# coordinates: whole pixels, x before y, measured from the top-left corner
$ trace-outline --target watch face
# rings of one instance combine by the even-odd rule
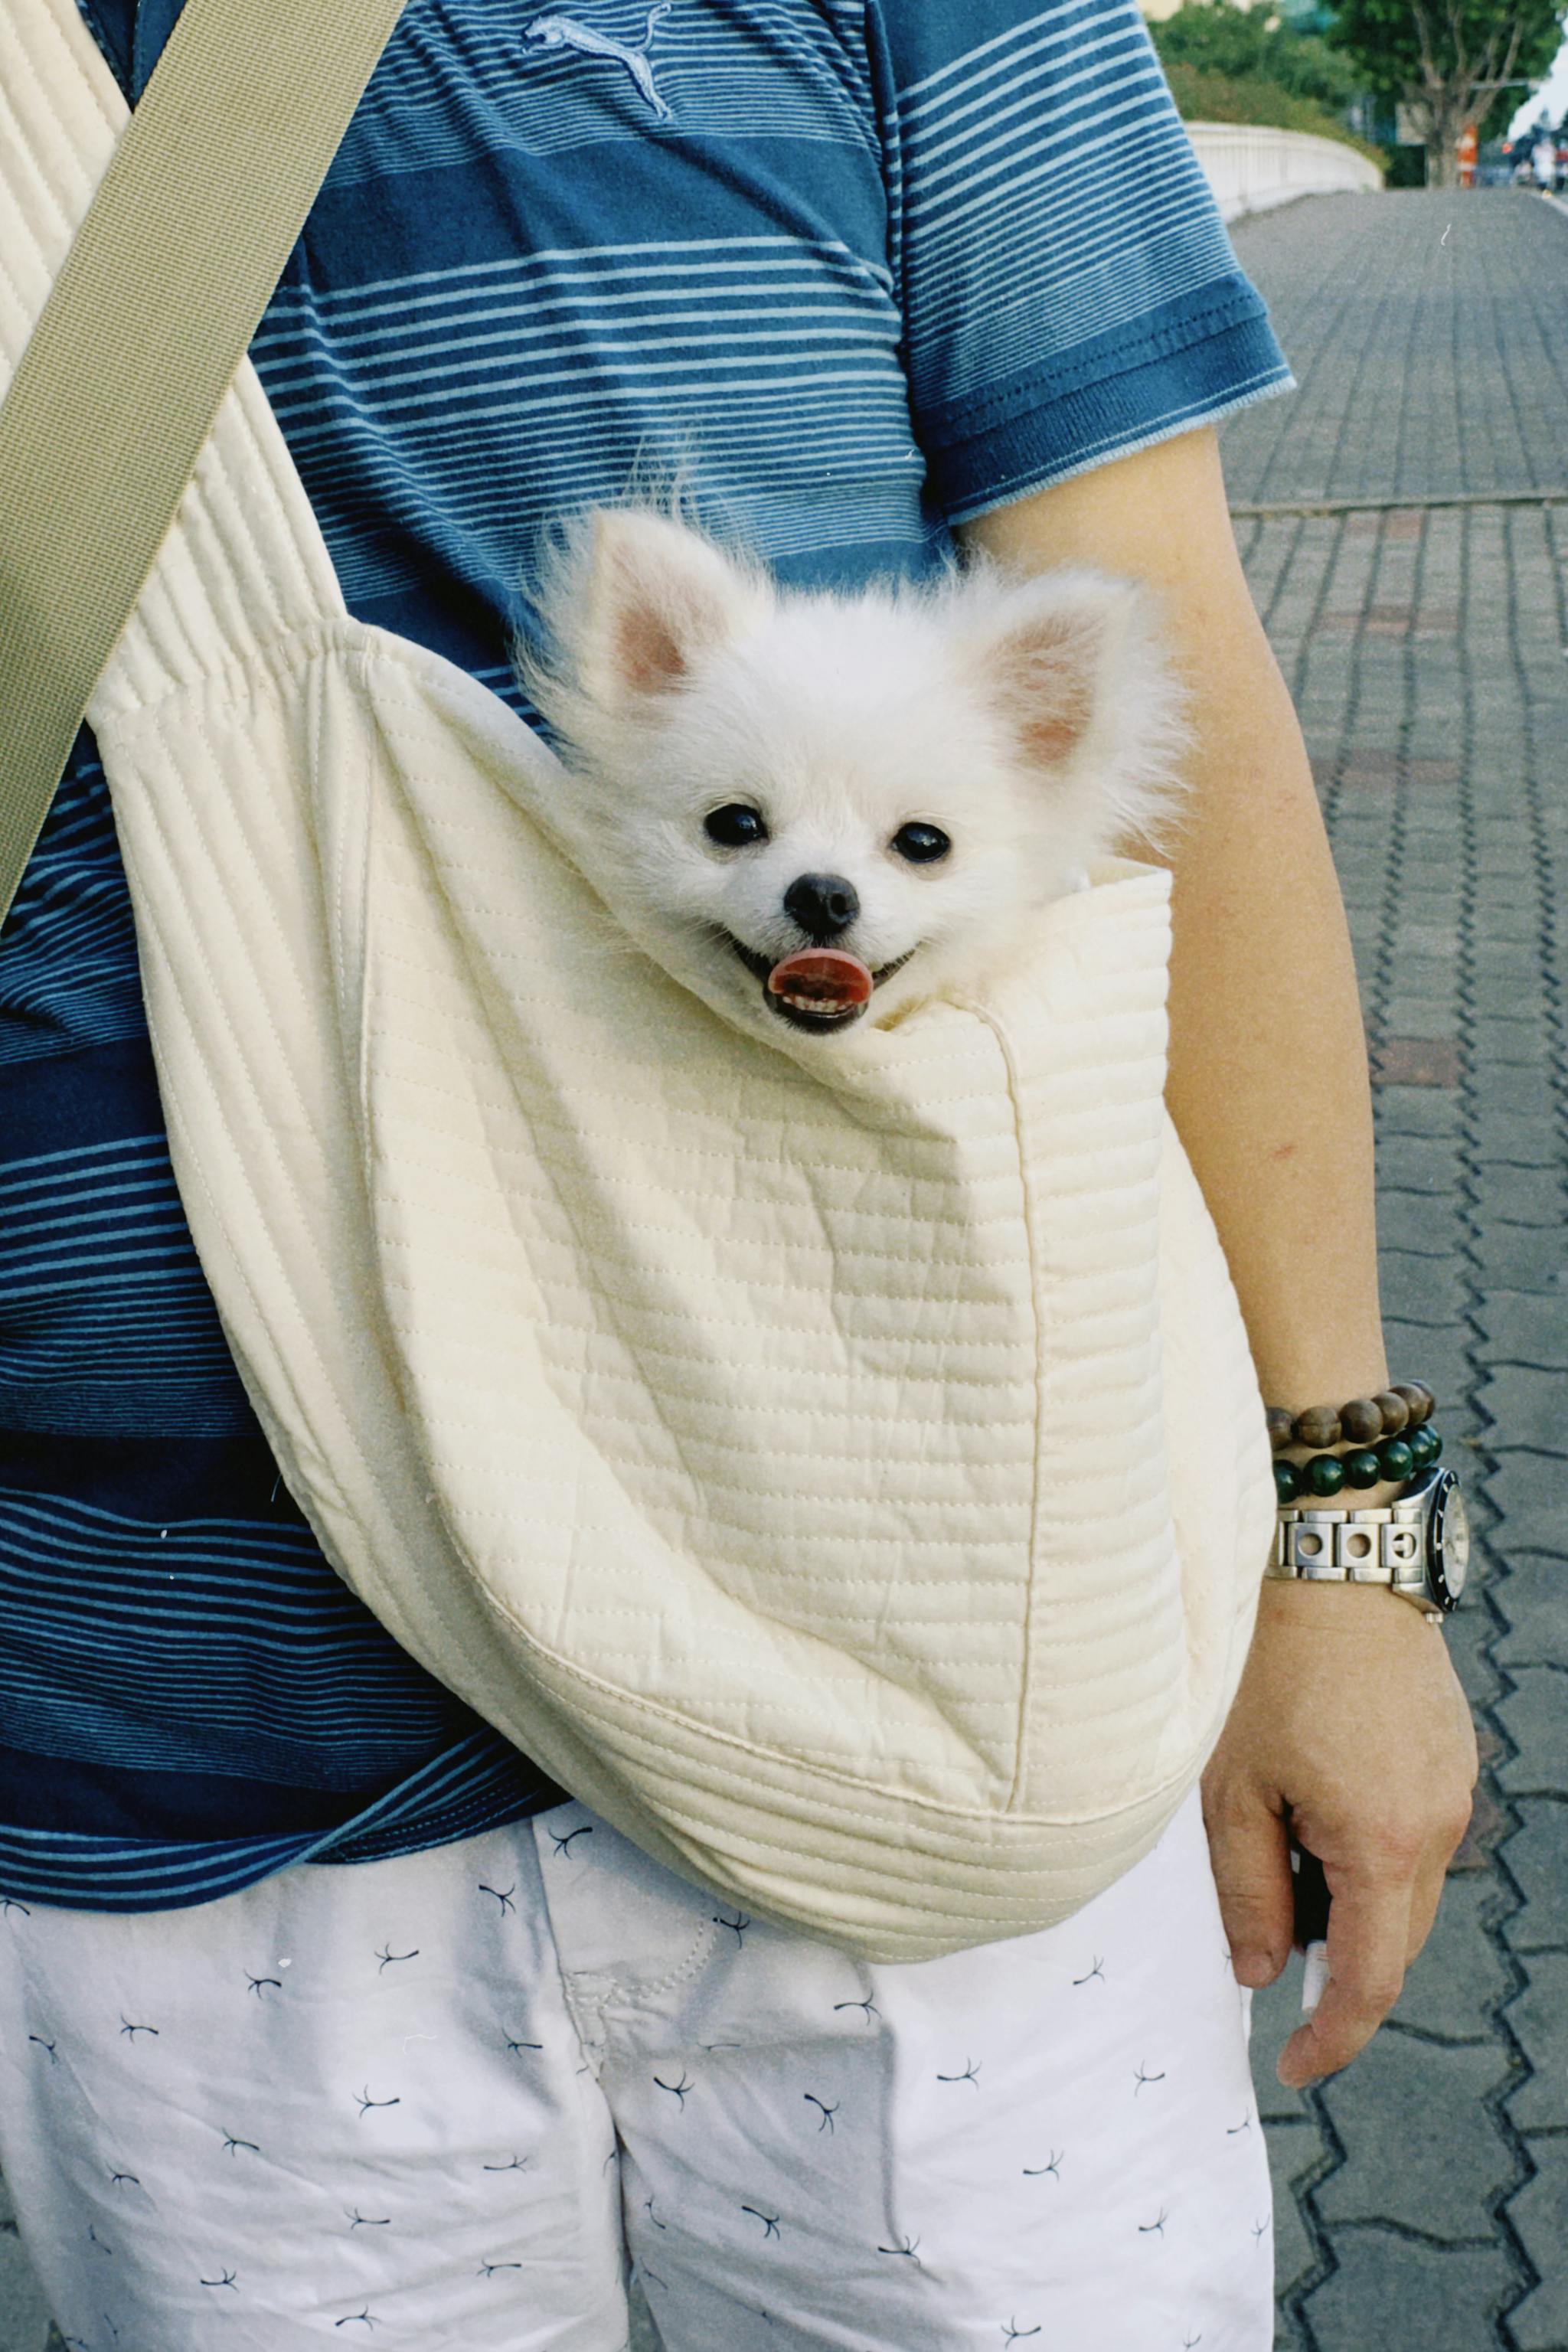
[[[1436,1601],[1447,1609],[1456,1606],[1462,1592],[1469,1563],[1470,1538],[1467,1509],[1458,1478],[1446,1472],[1435,1499],[1431,1527],[1430,1573]]]

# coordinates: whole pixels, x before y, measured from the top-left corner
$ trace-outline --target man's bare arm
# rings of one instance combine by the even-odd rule
[[[1342,906],[1298,721],[1246,586],[1229,520],[1215,435],[1189,434],[1005,507],[968,527],[966,541],[1026,570],[1083,561],[1153,584],[1190,697],[1192,801],[1166,860],[1174,873],[1170,1107],[1226,1247],[1266,1396],[1296,1408],[1369,1393],[1387,1385],[1377,1289],[1370,1097],[1356,985]],[[1347,2063],[1381,2022],[1432,1923],[1447,1864],[1468,1822],[1476,1757],[1469,1718],[1438,1632],[1386,1591],[1267,1584],[1242,1692],[1205,1780],[1205,1809],[1226,1927],[1242,1982],[1268,1983],[1283,1965],[1292,1940],[1286,1819],[1323,1863],[1332,1899],[1329,1956],[1332,1980],[1315,2019],[1287,2045],[1280,2074],[1297,2083]]]

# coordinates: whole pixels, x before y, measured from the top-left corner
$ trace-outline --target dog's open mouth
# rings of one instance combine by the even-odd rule
[[[816,1034],[829,1034],[847,1027],[861,1016],[876,987],[909,960],[905,954],[873,972],[860,959],[842,950],[820,947],[800,950],[774,962],[749,950],[731,935],[730,943],[747,969],[763,982],[764,998],[772,1011],[799,1029]]]

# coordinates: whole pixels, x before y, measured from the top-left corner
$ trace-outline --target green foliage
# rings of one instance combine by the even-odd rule
[[[1367,87],[1394,99],[1411,97],[1426,84],[1422,43],[1443,82],[1458,87],[1500,78],[1539,78],[1549,69],[1563,36],[1563,0],[1338,0],[1328,38],[1352,63]],[[1518,100],[1517,90],[1506,101],[1510,112]]]
[[[1316,34],[1300,30],[1264,3],[1245,8],[1229,0],[1185,0],[1173,15],[1149,26],[1180,111],[1186,120],[1265,125],[1336,138],[1382,164],[1383,152],[1353,135],[1343,121],[1343,111],[1367,84],[1353,64]]]
[[[1294,95],[1273,81],[1258,79],[1237,79],[1172,58],[1164,68],[1178,109],[1184,121],[1265,125],[1334,138],[1363,153],[1381,166],[1387,161],[1384,151],[1352,134],[1341,117],[1313,99]]]
[[[1230,0],[1187,0],[1172,16],[1149,27],[1166,68],[1177,66],[1248,84],[1263,83],[1333,110],[1344,107],[1366,86],[1365,76],[1325,40],[1299,30],[1263,5],[1242,8]]]

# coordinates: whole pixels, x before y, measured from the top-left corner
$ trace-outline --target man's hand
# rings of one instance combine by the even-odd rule
[[[1447,1657],[1443,1634],[1405,1601],[1379,1589],[1264,1583],[1257,1633],[1239,1694],[1203,1782],[1204,1807],[1223,1916],[1238,1981],[1257,1989],[1273,1980],[1284,1965],[1294,1937],[1288,1832],[1322,1863],[1331,1902],[1328,1939],[1329,1984],[1316,2015],[1291,2036],[1279,2060],[1279,2080],[1294,2088],[1343,2066],[1364,2046],[1397,1999],[1405,1971],[1431,1928],[1447,1864],[1468,1822],[1478,1756],[1468,1706]]]

